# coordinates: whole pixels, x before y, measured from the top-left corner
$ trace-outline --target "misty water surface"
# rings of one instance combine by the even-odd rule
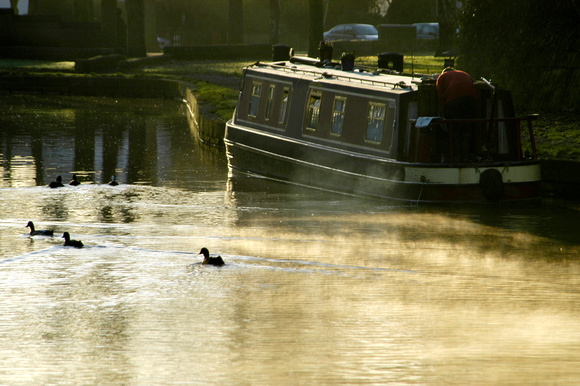
[[[0,96],[0,150],[3,165],[0,192],[0,384],[114,384],[195,383],[224,384],[384,384],[471,384],[540,383],[572,384],[580,380],[580,216],[578,205],[547,202],[540,208],[461,208],[397,207],[385,202],[362,201],[245,177],[229,178],[224,152],[195,142],[178,103],[173,101],[78,98],[50,96]],[[227,265],[221,268],[201,266],[198,251],[204,246],[223,257]],[[46,185],[59,174],[68,182],[75,173],[83,184],[50,190]],[[39,229],[54,229],[55,237],[28,237],[25,224],[32,219]],[[64,230],[86,245],[81,250],[61,246]],[[122,184],[114,188],[105,184],[114,174]]]

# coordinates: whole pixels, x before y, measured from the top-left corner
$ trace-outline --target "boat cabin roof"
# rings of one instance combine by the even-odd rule
[[[337,85],[362,89],[386,91],[402,94],[416,92],[420,83],[427,77],[431,81],[435,80],[437,75],[433,76],[415,76],[392,73],[387,70],[379,70],[371,68],[357,67],[352,71],[342,71],[338,62],[331,62],[321,66],[319,61],[314,59],[298,57],[294,57],[287,61],[262,63],[258,62],[248,68],[249,73],[256,71],[263,75],[267,74],[272,76],[293,79],[302,79],[327,85]]]

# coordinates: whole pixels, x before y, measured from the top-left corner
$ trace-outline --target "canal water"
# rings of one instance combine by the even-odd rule
[[[224,151],[200,145],[191,135],[180,105],[173,101],[109,99],[0,95],[0,150],[2,162],[0,202],[0,383],[14,385],[49,384],[484,384],[528,383],[571,384],[580,380],[580,206],[548,201],[538,208],[466,209],[392,206],[384,202],[362,201],[245,177],[229,178]],[[202,266],[198,251],[205,246],[225,259],[225,267]],[[67,183],[76,173],[82,185],[52,189],[46,186],[60,174]],[[54,229],[55,237],[28,236],[27,221],[33,221],[38,229]],[[83,250],[61,246],[64,231],[85,244]],[[106,185],[114,174],[121,185]]]

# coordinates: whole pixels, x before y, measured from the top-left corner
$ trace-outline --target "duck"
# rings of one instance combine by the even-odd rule
[[[80,181],[77,180],[77,175],[75,174],[73,174],[72,179],[69,183],[69,185],[76,186],[80,185],[81,184]]]
[[[107,184],[109,185],[114,186],[116,186],[120,184],[115,180],[115,176],[114,175],[111,177],[111,181]]]
[[[29,221],[27,225],[25,226],[30,228],[30,236],[48,236],[52,237],[54,232],[51,230],[35,230],[35,227],[32,221]]]
[[[205,265],[208,264],[208,265],[221,266],[225,265],[225,263],[222,258],[221,256],[210,256],[209,251],[207,248],[203,247],[200,251],[198,255],[201,254],[204,256],[204,260],[201,264]]]
[[[77,248],[83,248],[84,245],[83,244],[80,240],[72,240],[70,239],[70,235],[68,232],[64,232],[62,238],[66,239],[64,240],[66,241],[62,244],[65,246],[69,246]]]
[[[54,188],[63,187],[64,185],[62,183],[62,178],[61,176],[57,176],[56,181],[52,181],[49,185],[50,188]]]

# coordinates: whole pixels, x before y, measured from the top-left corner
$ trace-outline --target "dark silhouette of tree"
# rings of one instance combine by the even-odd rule
[[[29,14],[33,15],[37,14],[38,4],[38,0],[29,0],[29,4],[28,11]]]
[[[117,0],[101,0],[101,29],[103,36],[103,40],[106,46],[111,47],[117,47],[118,35],[117,27],[118,29],[117,16]]]
[[[243,43],[243,38],[244,34],[243,27],[243,0],[229,0],[229,7],[228,30],[228,44],[239,44]]]
[[[54,0],[29,0],[29,15],[61,15],[63,19],[69,21],[73,21],[74,9],[72,1]]]
[[[390,24],[407,24],[427,22],[437,22],[437,1],[455,2],[455,0],[392,0],[387,12],[385,19],[386,22]]]
[[[313,57],[318,57],[318,47],[319,43],[323,38],[323,4],[322,0],[309,0],[309,19],[310,23],[309,30],[309,37],[308,56]]]
[[[93,0],[73,0],[73,17],[74,21],[81,22],[86,22],[95,21],[94,18]]]
[[[326,0],[324,11],[324,26],[326,30],[338,24],[347,23],[355,23],[378,24],[385,22],[380,14],[382,1],[378,0],[359,0],[355,1],[349,0]],[[391,0],[387,2],[390,4]]]
[[[19,0],[10,0],[10,4],[12,9],[13,9],[15,14],[17,14],[19,13],[18,6]]]
[[[270,0],[270,43],[275,44],[279,43],[280,37],[280,31],[281,13],[280,0]]]
[[[143,0],[126,0],[127,26],[127,54],[131,57],[142,57],[146,56],[145,35],[145,28],[144,23],[145,17]]]
[[[438,18],[436,19],[439,23],[439,45],[438,54],[443,54],[446,52],[451,52],[456,53],[456,32],[458,27],[457,14],[458,10],[457,8],[457,0],[436,0],[438,3]]]
[[[519,94],[525,104],[532,106],[536,103],[545,107],[550,106],[557,108],[568,107],[572,108],[580,105],[580,94],[576,91],[580,86],[580,14],[577,0],[514,0],[503,2],[499,8],[495,2],[487,0],[464,0],[459,16],[460,31],[458,39],[459,63],[473,75],[491,77],[493,80]]]

